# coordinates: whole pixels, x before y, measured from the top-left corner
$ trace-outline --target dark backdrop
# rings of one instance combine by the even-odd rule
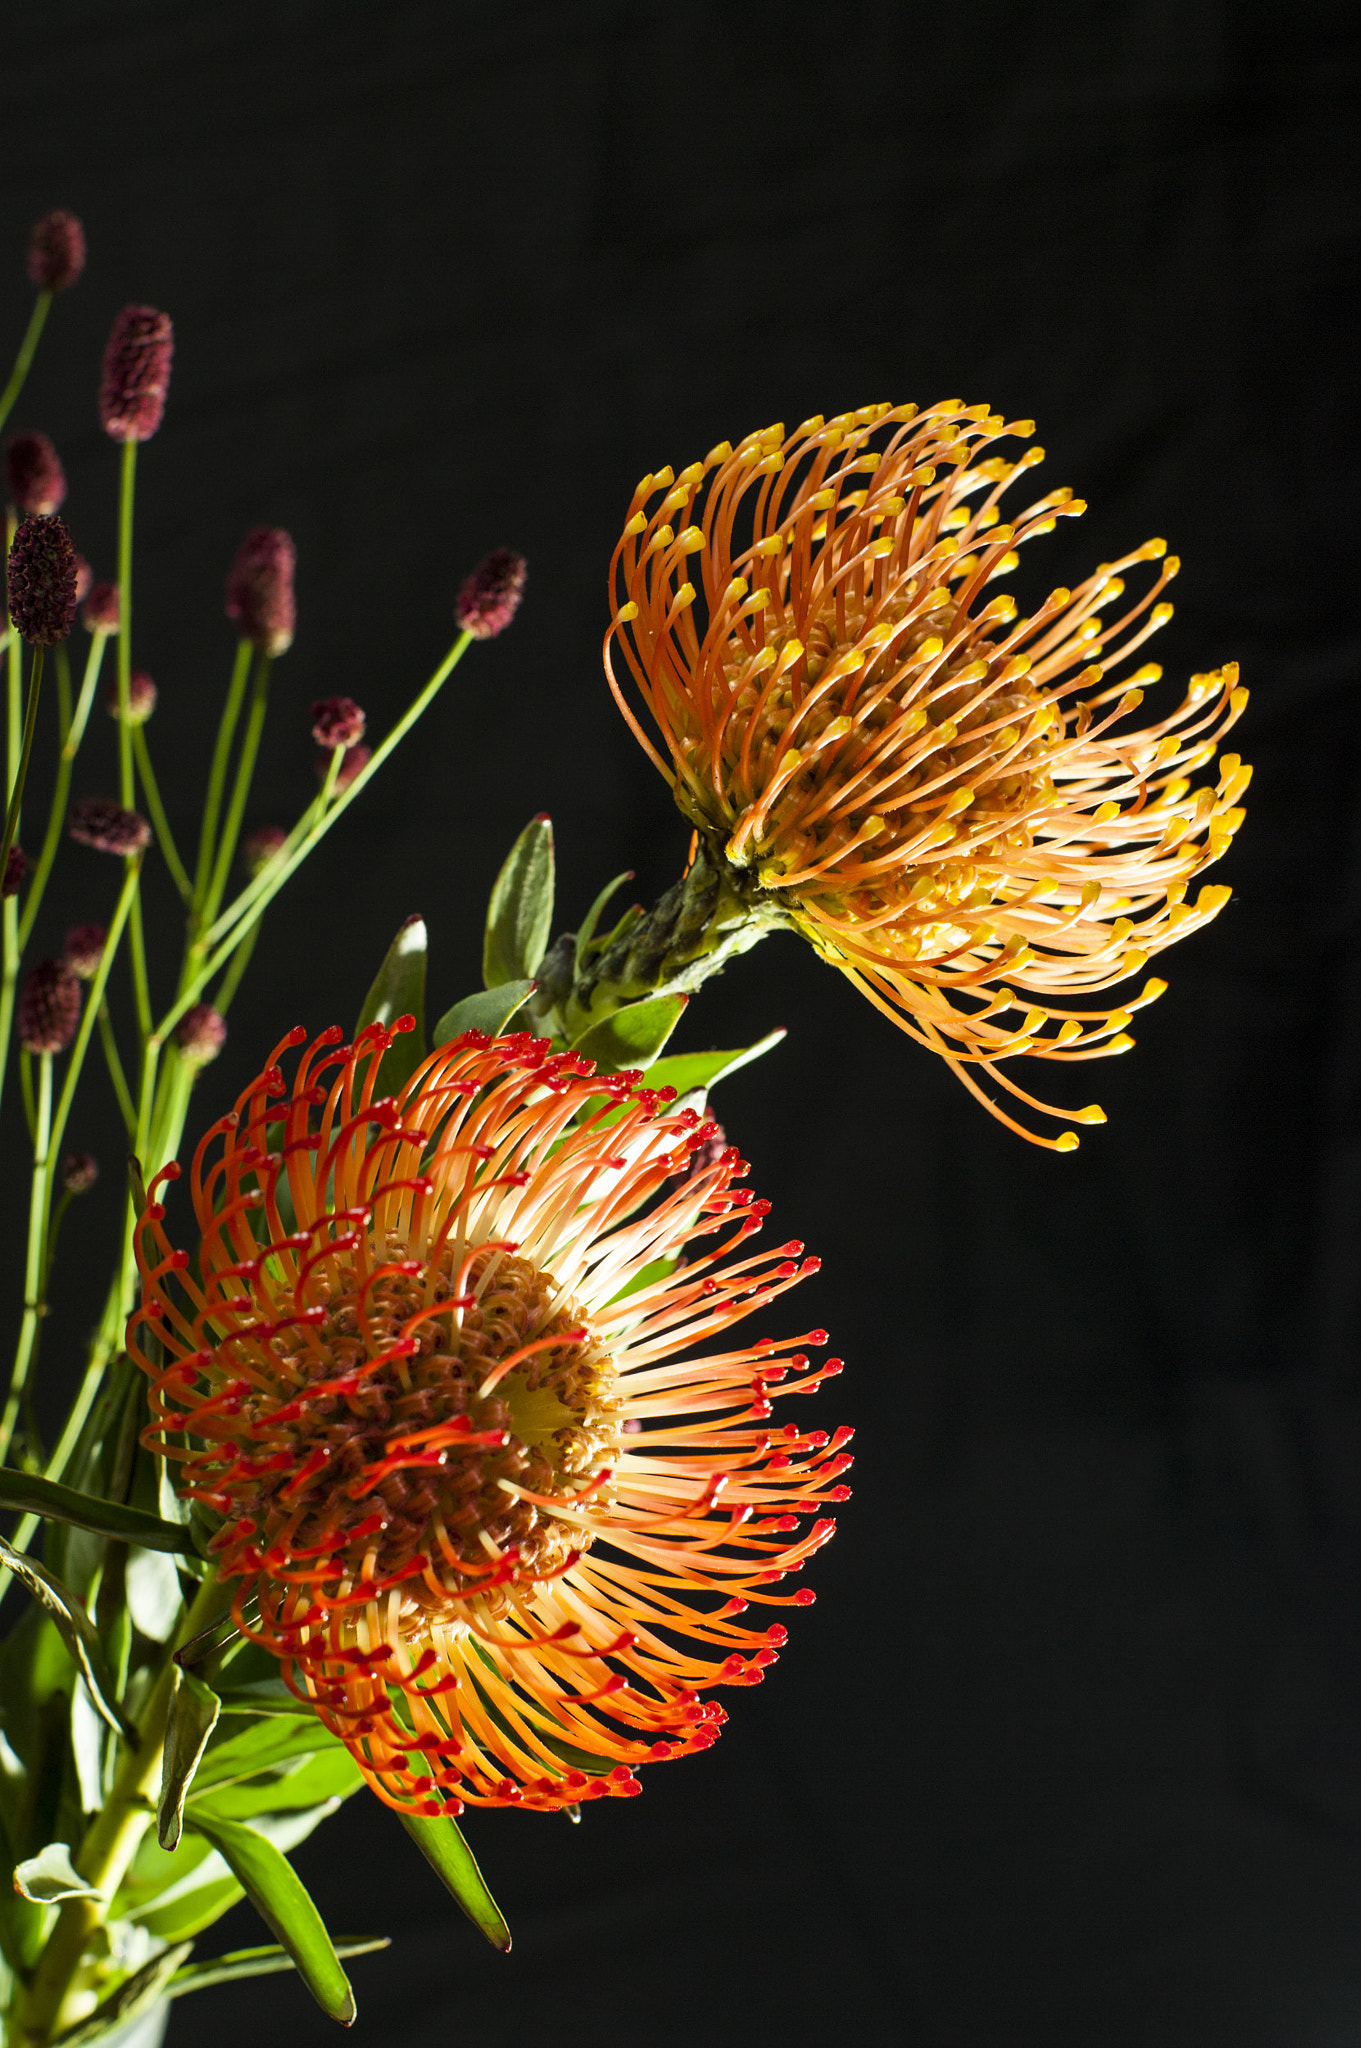
[[[1255,694],[1236,743],[1257,766],[1248,825],[1221,871],[1236,896],[1217,924],[1168,956],[1171,987],[1127,1059],[1087,1072],[1112,1119],[1067,1159],[1026,1148],[793,940],[774,941],[704,993],[686,1042],[737,1044],[782,1021],[788,1043],[719,1096],[776,1219],[825,1256],[802,1313],[826,1320],[852,1368],[819,1405],[859,1427],[856,1492],[783,1661],[706,1759],[647,1773],[645,1798],[566,1821],[477,1813],[467,1830],[517,1933],[508,1962],[478,1944],[389,1816],[360,1796],[297,1856],[333,1927],[394,1934],[387,1955],[355,1964],[359,2044],[905,2043],[924,2048],[1338,2048],[1361,2040],[1361,1538],[1356,1500],[1357,804],[1353,340],[1355,59],[1342,6],[1194,0],[787,4],[258,0],[49,4],[4,19],[5,319],[18,328],[22,232],[52,203],[84,216],[92,251],[15,419],[58,437],[78,545],[111,574],[116,462],[93,419],[95,364],[113,312],[131,298],[169,308],[178,334],[170,412],[139,467],[137,652],[162,689],[152,739],[181,829],[232,653],[221,582],[241,530],[264,519],[297,536],[300,631],[278,680],[254,820],[291,817],[310,784],[309,702],[348,691],[382,731],[447,642],[456,580],[489,545],[523,548],[531,582],[514,631],[468,659],[433,716],[273,915],[194,1121],[216,1114],[289,1024],[346,1021],[400,919],[429,918],[436,1008],[476,983],[481,903],[506,844],[535,809],[555,816],[566,921],[624,866],[652,896],[678,872],[686,832],[608,700],[599,669],[607,558],[636,476],[762,424],[884,399],[959,397],[1038,417],[1050,464],[1093,508],[1035,559],[1044,588],[1156,532],[1184,555],[1177,620],[1156,649],[1173,679],[1237,656]],[[276,1978],[177,2008],[170,2043],[321,2044],[332,2033],[294,1981]],[[72,849],[38,943],[106,906],[109,874]],[[63,1279],[47,1367],[71,1369],[107,1244]],[[104,1104],[80,1133],[109,1169],[88,1225],[111,1232],[119,1135]],[[111,727],[80,764],[84,793],[112,786]],[[260,1938],[246,1908],[216,1931],[222,1947]],[[8,1178],[10,1279],[23,1204],[19,1171]]]

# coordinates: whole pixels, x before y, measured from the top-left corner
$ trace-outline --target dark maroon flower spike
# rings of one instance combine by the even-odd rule
[[[99,967],[107,937],[106,928],[96,923],[88,923],[67,930],[64,947],[65,962],[80,980],[92,980]]]
[[[27,273],[30,280],[38,289],[56,293],[67,289],[79,280],[86,262],[86,242],[82,223],[76,216],[63,209],[53,209],[40,218],[31,229],[27,255]]]
[[[10,617],[21,638],[33,645],[53,646],[69,638],[76,610],[77,559],[67,526],[57,514],[27,518],[17,529],[8,557],[8,593]]]
[[[104,356],[99,402],[101,423],[106,433],[119,443],[142,442],[153,436],[161,424],[167,397],[173,351],[173,327],[169,315],[149,306],[129,305],[116,316]]]
[[[121,856],[133,854],[144,849],[150,841],[151,831],[149,824],[137,813],[124,808],[112,800],[93,798],[79,801],[72,806],[68,831],[71,839],[95,850]]]
[[[330,750],[340,747],[351,748],[362,739],[366,726],[366,714],[352,699],[342,696],[313,702],[313,736],[320,747]]]
[[[17,1016],[18,1037],[23,1050],[34,1055],[62,1053],[71,1044],[79,1024],[81,1000],[78,980],[64,961],[50,958],[38,961],[29,974],[19,1001]]]
[[[294,589],[295,549],[290,535],[283,529],[259,527],[248,533],[239,548],[228,577],[226,609],[228,617],[237,623],[241,634],[261,652],[274,658],[290,647],[296,626]]]
[[[498,549],[489,554],[461,587],[455,606],[455,617],[460,628],[482,639],[495,637],[511,623],[521,602],[527,573],[526,558],[512,550]]]
[[[53,514],[59,509],[67,494],[67,480],[55,446],[47,435],[40,432],[30,432],[14,436],[8,443],[5,452],[6,481],[10,499],[18,511],[25,516]]]
[[[186,1062],[196,1067],[205,1065],[218,1056],[226,1040],[227,1026],[224,1017],[208,1003],[200,1003],[187,1011],[174,1031],[175,1043]]]
[[[82,604],[81,615],[82,622],[88,632],[117,633],[120,621],[120,599],[117,583],[100,581],[93,583]]]

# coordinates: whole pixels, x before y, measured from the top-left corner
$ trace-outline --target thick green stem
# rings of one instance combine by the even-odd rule
[[[107,634],[100,630],[93,637],[79,696],[62,738],[53,794],[43,846],[35,872],[27,888],[19,931],[20,952],[26,946],[39,910],[59,845],[64,824],[74,761],[82,741],[98,680]]]
[[[243,637],[238,643],[233,671],[216,738],[204,804],[194,882],[193,911],[195,926],[201,921],[201,911],[213,869],[217,829],[232,741],[244,699],[253,649],[250,641]]]
[[[35,1354],[40,1316],[43,1312],[45,1289],[45,1253],[52,1130],[52,1053],[43,1053],[39,1059],[24,1296],[19,1337],[6,1402],[0,1420],[0,1465],[8,1456]]]
[[[36,297],[32,313],[9,379],[0,398],[0,428],[2,428],[24,384],[43,330],[53,295],[50,290],[40,290]]]

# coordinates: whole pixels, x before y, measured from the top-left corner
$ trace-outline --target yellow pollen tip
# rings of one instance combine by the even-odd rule
[[[1106,1114],[1099,1104],[1093,1104],[1073,1113],[1074,1120],[1088,1126],[1105,1124],[1107,1120]]]
[[[1053,1149],[1059,1152],[1070,1153],[1079,1148],[1080,1140],[1076,1132],[1066,1131],[1059,1136],[1054,1142]]]
[[[726,604],[738,602],[746,596],[749,587],[746,580],[741,575],[733,578],[724,591],[722,602]]]
[[[1121,1032],[1110,1040],[1107,1049],[1112,1054],[1125,1052],[1133,1048],[1135,1041],[1129,1034]]]
[[[1216,915],[1230,899],[1232,892],[1230,885],[1217,884],[1203,886],[1198,894],[1195,907],[1198,913],[1208,917]]]
[[[673,602],[676,607],[682,609],[687,608],[694,602],[696,594],[694,586],[687,581],[679,587]]]
[[[1100,805],[1094,813],[1092,822],[1097,825],[1112,822],[1120,816],[1120,805],[1115,800],[1107,800]]]
[[[1140,559],[1149,560],[1161,559],[1167,553],[1167,544],[1164,538],[1153,538],[1143,544],[1137,552]]]
[[[1168,556],[1164,564],[1163,573],[1170,580],[1179,574],[1181,565],[1179,556]]]
[[[1168,984],[1162,979],[1153,977],[1146,982],[1139,998],[1140,1002],[1146,1004],[1156,1000],[1166,991]]]
[[[704,535],[700,528],[692,525],[683,530],[677,537],[677,546],[687,554],[701,550],[704,545]]]
[[[1154,606],[1149,622],[1155,627],[1160,627],[1168,622],[1174,615],[1174,606],[1170,603],[1163,602]]]
[[[670,525],[663,523],[655,532],[649,544],[648,553],[654,553],[670,545],[674,538],[674,532]]]
[[[868,840],[878,837],[887,829],[884,819],[876,813],[865,820],[860,832],[861,840]]]
[[[1248,702],[1249,692],[1246,687],[1240,686],[1231,691],[1230,698],[1231,706],[1235,716],[1240,715]]]
[[[708,469],[731,459],[733,451],[731,443],[725,440],[716,445],[709,452],[705,459],[704,468]]]
[[[624,531],[625,537],[635,537],[644,531],[647,521],[644,513],[640,511],[632,516],[625,525]]]
[[[636,602],[630,600],[620,607],[616,615],[616,622],[622,624],[630,622],[638,616],[639,608]]]
[[[776,532],[756,545],[752,553],[759,557],[770,557],[781,552],[785,544],[783,533]]]

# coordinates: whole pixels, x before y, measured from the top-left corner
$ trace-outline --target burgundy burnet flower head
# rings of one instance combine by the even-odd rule
[[[17,1016],[18,1035],[22,1049],[31,1054],[55,1054],[66,1050],[74,1038],[79,1024],[81,1001],[79,981],[64,961],[49,958],[38,961],[29,974],[19,1001]]]
[[[148,306],[128,305],[117,315],[105,350],[99,400],[101,424],[110,437],[122,443],[148,440],[161,425],[166,402],[173,351],[173,326],[168,314]]]
[[[129,855],[145,849],[151,837],[150,825],[140,815],[109,799],[92,798],[81,800],[72,805],[68,830],[70,839],[99,851],[117,855]]]
[[[71,633],[76,607],[76,555],[68,529],[58,514],[29,517],[18,527],[8,556],[8,597],[10,618],[21,637],[32,645],[52,646],[64,641]]]
[[[88,923],[71,928],[66,935],[64,945],[64,956],[66,963],[80,980],[91,980],[97,971],[103,954],[107,936],[106,929],[98,923]]]
[[[78,605],[83,605],[88,597],[93,587],[93,572],[87,560],[77,552],[76,559],[76,597]]]
[[[61,1184],[66,1193],[74,1196],[88,1192],[96,1183],[99,1177],[98,1160],[90,1153],[72,1153],[64,1158],[61,1169]]]
[[[118,584],[102,580],[92,584],[82,604],[81,617],[86,630],[91,633],[98,631],[113,633],[118,632],[120,621],[120,596]]]
[[[227,582],[226,615],[237,623],[242,636],[270,657],[281,655],[291,645],[295,627],[294,579],[296,552],[291,536],[281,528],[257,527],[246,535],[235,556]]]
[[[138,669],[130,674],[128,692],[128,723],[134,726],[144,724],[155,709],[158,693],[155,683],[148,672]],[[115,676],[106,688],[106,705],[110,716],[116,719],[120,716],[119,682]]]
[[[47,434],[35,431],[13,436],[5,449],[6,482],[11,503],[24,515],[46,515],[57,511],[67,496],[67,479],[55,446]]]
[[[27,255],[27,275],[37,289],[58,292],[68,288],[79,280],[86,262],[86,241],[83,226],[78,217],[63,209],[53,209],[39,219],[31,229]]]
[[[366,726],[366,714],[350,697],[339,696],[315,701],[312,706],[313,736],[320,748],[332,750],[339,746],[350,748],[363,738]]]
[[[209,1003],[201,1003],[189,1009],[175,1029],[174,1038],[182,1057],[193,1066],[205,1065],[217,1057],[221,1051],[227,1035],[226,1019]]]
[[[278,856],[286,842],[288,835],[282,827],[267,825],[258,828],[246,837],[241,846],[241,855],[244,866],[252,877],[258,874]]]
[[[498,635],[511,623],[521,602],[527,573],[525,556],[508,549],[497,549],[488,555],[462,585],[455,606],[455,617],[460,628],[479,638],[489,638]]]
[[[3,877],[0,881],[0,898],[8,898],[16,894],[27,871],[27,859],[21,847],[16,843],[10,845],[6,858]]]
[[[347,790],[371,759],[372,751],[367,745],[357,744],[347,748],[342,756],[334,787],[336,794]],[[316,757],[316,769],[318,781],[324,783],[328,775],[333,757],[333,750],[320,750]]]

